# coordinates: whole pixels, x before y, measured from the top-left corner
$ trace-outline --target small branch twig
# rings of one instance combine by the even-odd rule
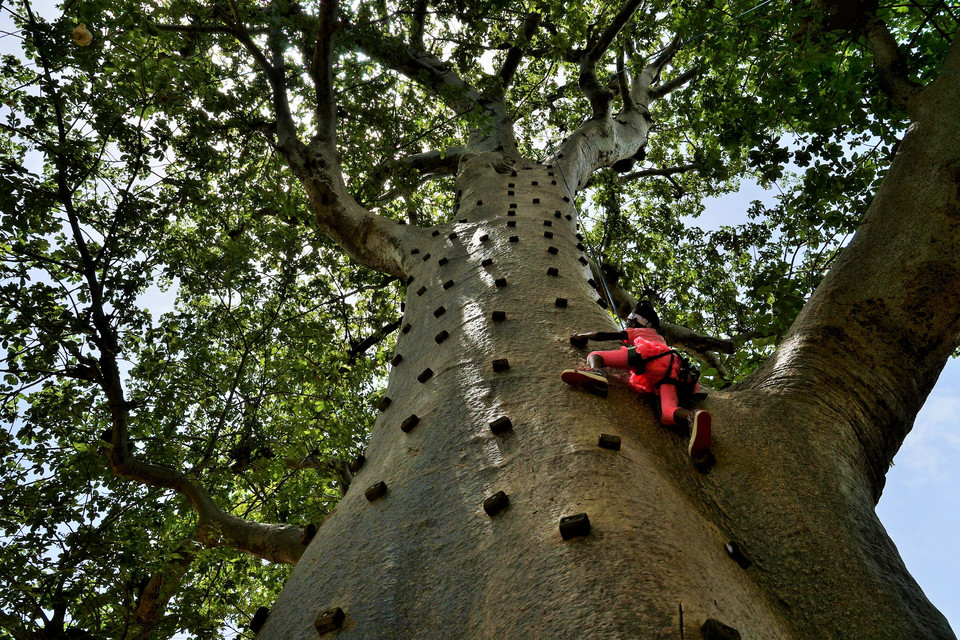
[[[360,192],[382,203],[381,191],[389,178],[398,171],[410,171],[419,172],[425,179],[447,175],[455,175],[460,160],[465,151],[465,147],[454,147],[441,151],[429,151],[389,160],[372,169],[368,174],[366,182],[359,188]]]

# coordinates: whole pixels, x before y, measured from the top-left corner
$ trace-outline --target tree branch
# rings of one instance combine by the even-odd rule
[[[719,377],[728,385],[732,379],[729,371],[717,355],[712,352],[700,352],[693,355],[706,366],[716,370]]]
[[[522,27],[521,36],[517,44],[510,48],[502,66],[499,74],[502,84],[502,95],[512,82],[516,71],[523,56],[524,51],[523,47],[528,44],[535,34],[539,27],[541,19],[541,14],[532,12],[527,14]]]
[[[905,59],[887,25],[871,10],[867,15],[864,31],[868,44],[873,54],[874,67],[877,72],[881,87],[895,105],[907,112],[911,113],[910,100],[921,91],[921,85],[909,79]]]
[[[212,34],[233,35],[232,30],[226,26],[211,24],[193,24],[187,25],[175,24],[153,23],[153,27],[160,31],[176,33],[199,34]],[[265,27],[256,27],[248,29],[248,33],[260,35],[268,33],[269,29]]]
[[[643,70],[630,84],[630,89],[624,98],[624,107],[613,119],[593,117],[585,122],[567,139],[563,142],[550,161],[560,165],[560,170],[572,195],[585,186],[593,172],[600,168],[614,165],[619,162],[634,157],[646,143],[651,124],[648,107],[654,96],[651,86],[659,76],[661,70],[673,57],[679,49],[680,41],[677,36],[656,59],[646,65]],[[594,116],[597,112],[595,103]]]
[[[589,43],[586,51],[580,61],[579,85],[583,93],[591,103],[592,113],[592,119],[599,119],[607,117],[610,112],[611,95],[606,86],[600,82],[597,76],[597,67],[600,60],[612,43],[615,37],[632,17],[644,0],[628,0],[609,24],[596,39]]]
[[[457,112],[465,113],[481,107],[481,94],[456,74],[449,65],[430,53],[422,50],[415,51],[401,40],[382,32],[369,28],[350,27],[346,34],[357,47],[361,51],[382,65],[399,73],[419,84],[442,100],[447,106]]]
[[[138,638],[148,638],[153,628],[162,620],[164,612],[169,602],[177,593],[181,583],[196,555],[192,548],[185,546],[178,550],[175,557],[171,558],[166,565],[152,575],[142,593],[134,613],[134,618],[139,628]]]
[[[405,276],[403,244],[417,233],[393,221],[374,214],[361,207],[346,190],[336,145],[336,104],[334,88],[334,39],[338,26],[337,19],[338,1],[321,2],[317,22],[317,40],[309,70],[315,86],[317,129],[308,147],[299,139],[287,96],[281,32],[271,31],[270,42],[274,60],[270,62],[256,45],[243,25],[237,7],[232,3],[233,21],[226,21],[233,34],[253,58],[270,85],[276,120],[276,144],[290,168],[305,187],[319,229],[336,242],[356,261],[369,267],[396,276]]]
[[[265,76],[272,89],[271,93],[274,111],[277,117],[277,126],[278,142],[281,147],[297,147],[302,145],[297,136],[295,123],[292,116],[286,90],[285,74],[281,59],[281,66],[275,66],[252,40],[250,33],[246,28],[234,0],[230,0],[229,4],[232,15],[232,21],[227,16],[223,16],[224,22],[236,39],[246,49]]]
[[[349,352],[349,362],[353,362],[370,348],[377,344],[398,328],[402,321],[398,319],[388,323],[363,340],[352,346]]]
[[[675,167],[667,168],[650,168],[636,171],[619,177],[619,182],[624,182],[645,177],[660,176],[671,176],[680,173],[685,173],[697,169],[697,164],[689,163]]]
[[[423,38],[426,25],[427,15],[427,0],[417,0],[412,16],[414,25],[410,38],[411,46],[415,47],[417,51],[425,51],[425,46]]]
[[[666,93],[657,93],[653,86],[659,77],[663,68],[675,55],[679,51],[681,40],[677,35],[656,59],[647,64],[631,86],[631,98],[641,109],[647,109],[651,101]]]
[[[350,27],[349,35],[353,43],[364,53],[382,65],[396,71],[425,88],[460,116],[473,112],[483,114],[489,122],[473,127],[467,147],[473,152],[492,151],[499,147],[507,153],[516,155],[516,144],[512,124],[501,100],[487,98],[453,71],[451,66],[428,52],[414,50],[402,41],[387,34],[367,28]]]
[[[444,175],[455,175],[461,158],[465,151],[465,147],[453,147],[442,151],[432,151],[415,154],[396,159],[389,160],[377,166],[368,173],[366,181],[360,188],[360,192],[366,194],[370,199],[382,202],[381,192],[386,182],[398,172],[415,172],[420,173],[423,179],[427,179]]]
[[[651,89],[649,93],[651,101],[661,98],[681,87],[700,74],[700,70],[697,66],[680,74],[676,77]]]
[[[702,359],[707,359],[709,352],[733,353],[737,348],[732,340],[712,337],[700,334],[686,327],[661,322],[661,333],[669,344],[678,347],[695,354]],[[600,267],[591,258],[590,265],[594,280],[597,284],[596,288],[600,296],[607,300],[608,295],[604,285],[609,289],[609,295],[612,300],[617,315],[625,320],[631,311],[636,307],[638,300],[618,283],[613,281],[602,272]]]
[[[315,86],[316,106],[316,115],[318,123],[317,142],[335,147],[337,122],[333,64],[334,58],[334,38],[337,26],[338,0],[331,0],[320,4],[317,22],[317,38],[310,66],[310,74]]]
[[[335,457],[325,458],[321,458],[312,454],[299,459],[289,458],[285,460],[286,468],[294,470],[299,469],[315,469],[334,474],[341,485],[342,489],[342,493],[346,493],[352,483],[353,475],[350,469],[350,463]]]
[[[130,452],[128,425],[130,404],[124,396],[118,359],[121,350],[117,335],[105,310],[105,289],[95,260],[89,250],[79,216],[73,202],[74,191],[67,185],[68,159],[61,153],[54,153],[53,157],[58,200],[66,212],[73,241],[77,249],[79,264],[90,298],[90,310],[93,324],[91,338],[101,354],[98,360],[83,363],[90,370],[96,363],[98,371],[90,371],[87,377],[97,380],[106,397],[112,425],[109,435],[110,446],[106,453],[109,466],[115,475],[135,480],[144,484],[172,489],[187,497],[199,516],[201,529],[215,525],[223,531],[221,540],[229,542],[234,547],[273,561],[294,563],[303,549],[289,543],[290,536],[299,537],[299,529],[294,533],[286,530],[296,527],[278,527],[245,521],[218,508],[206,491],[182,474],[167,468],[147,464],[134,458]],[[31,12],[29,24],[33,37],[37,38],[37,48],[46,81],[44,88],[54,107],[60,149],[69,149],[64,109],[51,76],[40,32]],[[105,281],[107,267],[103,266]]]
[[[923,87],[910,79],[907,70],[906,61],[894,37],[883,20],[876,15],[876,3],[846,2],[839,0],[820,0],[819,4],[824,11],[822,26],[828,30],[845,32],[856,37],[863,34],[872,53],[874,66],[881,88],[895,105],[912,116],[911,100]]]
[[[144,462],[134,457],[126,447],[111,446],[106,452],[111,471],[119,477],[136,481],[146,485],[174,490],[187,498],[198,517],[198,540],[208,546],[223,546],[230,547],[273,562],[292,564],[298,560],[303,550],[299,542],[301,528],[290,525],[268,524],[242,519],[219,508],[205,489],[182,473],[169,468]],[[112,443],[127,439],[126,413],[124,409],[112,411],[113,425],[110,438]],[[107,396],[114,396],[122,391],[110,389]]]
[[[628,73],[625,66],[625,54],[622,50],[617,58],[617,80],[624,110],[634,109],[635,105],[630,94],[629,79]]]

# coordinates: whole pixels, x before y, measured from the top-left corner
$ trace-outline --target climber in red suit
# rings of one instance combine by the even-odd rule
[[[605,398],[607,394],[608,383],[604,367],[630,370],[629,385],[639,393],[652,393],[660,397],[660,423],[669,426],[684,424],[690,427],[691,433],[688,449],[690,456],[695,459],[701,458],[709,451],[711,444],[711,416],[706,410],[689,410],[678,405],[677,386],[681,372],[681,360],[677,353],[668,346],[659,332],[659,318],[649,302],[643,301],[629,314],[626,330],[618,332],[595,332],[571,335],[571,342],[578,346],[585,346],[588,340],[621,340],[629,345],[616,350],[591,352],[587,357],[588,368],[562,371],[561,379],[572,386],[581,387]]]

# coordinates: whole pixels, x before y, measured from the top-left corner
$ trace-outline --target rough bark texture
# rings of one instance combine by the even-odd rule
[[[568,344],[574,331],[613,328],[588,281],[590,269],[579,262],[573,206],[556,168],[527,162],[512,176],[478,165],[461,172],[459,218],[407,248],[405,267],[411,280],[398,352],[403,358],[391,373],[387,394],[393,401],[378,420],[362,468],[351,489],[299,561],[259,638],[316,638],[316,614],[340,606],[347,616],[339,636],[362,638],[518,638],[522,637],[697,638],[703,621],[713,617],[739,630],[744,638],[954,638],[946,622],[921,594],[872,511],[873,497],[858,472],[845,463],[843,446],[810,459],[808,443],[842,425],[805,401],[746,390],[714,395],[704,405],[714,413],[716,467],[706,476],[694,470],[685,452],[685,439],[660,427],[650,406],[621,387],[604,400],[564,386],[557,375],[587,355]],[[586,512],[593,527],[590,535],[563,541],[557,526],[562,516]],[[482,509],[483,500],[499,490],[509,494],[510,507],[491,518]],[[729,556],[724,545],[733,540],[753,563],[745,570]],[[597,447],[600,433],[618,434],[624,441],[620,452]],[[368,502],[363,490],[381,480],[389,487],[385,496]],[[513,430],[494,436],[488,424],[508,415]],[[414,413],[420,422],[407,433],[400,425]],[[495,373],[492,362],[508,358],[509,370]],[[493,311],[505,311],[506,320],[493,320]],[[803,442],[782,436],[795,430]],[[428,367],[433,376],[417,381]]]

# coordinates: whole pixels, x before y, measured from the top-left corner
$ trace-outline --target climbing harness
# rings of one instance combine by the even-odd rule
[[[656,383],[657,387],[666,384],[674,384],[680,391],[692,393],[700,379],[700,371],[684,354],[674,349],[668,349],[662,352],[645,358],[639,354],[635,346],[628,346],[627,362],[632,372],[638,375],[642,375],[646,369],[647,364],[655,360],[669,356],[670,360],[667,368],[668,374]],[[679,360],[679,365],[675,378],[672,374],[674,365]]]

